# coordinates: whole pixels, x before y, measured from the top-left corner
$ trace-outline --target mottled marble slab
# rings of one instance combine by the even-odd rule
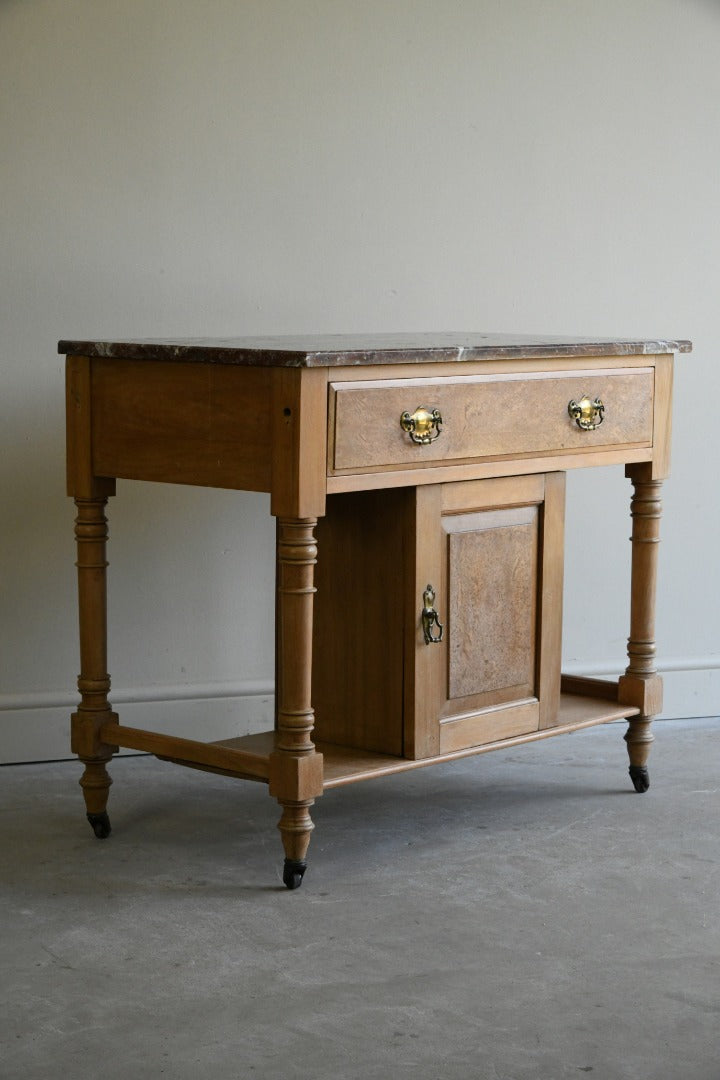
[[[314,335],[227,338],[223,339],[203,338],[99,340],[61,340],[57,351],[67,354],[124,359],[179,361],[249,366],[324,367],[409,363],[448,362],[528,358],[650,355],[691,351],[691,342],[683,340],[515,335],[467,332],[461,333]]]

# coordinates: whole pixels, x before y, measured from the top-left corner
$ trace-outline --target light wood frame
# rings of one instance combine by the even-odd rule
[[[72,719],[72,748],[85,764],[81,781],[89,820],[98,837],[109,834],[107,761],[119,747],[134,748],[191,767],[264,782],[281,805],[280,827],[286,856],[283,880],[292,888],[302,880],[311,829],[310,806],[323,790],[626,717],[632,783],[645,791],[652,716],[660,709],[661,681],[655,669],[654,623],[661,482],[669,470],[672,380],[672,355],[592,354],[466,363],[460,378],[444,363],[366,365],[362,368],[229,365],[105,355],[70,354],[67,360],[67,490],[76,501],[81,670],[78,682],[81,700]],[[107,503],[119,478],[268,491],[277,525],[276,720],[274,731],[209,744],[121,725],[109,701],[106,594]],[[501,704],[507,724],[490,715],[495,706],[481,695],[463,718],[453,713],[447,697],[447,663],[440,649],[418,645],[417,598],[434,574],[447,593],[447,552],[443,550],[442,519],[466,513],[505,513],[507,528],[536,529],[536,671],[534,700]],[[362,406],[363,385],[381,394],[407,388],[409,407],[419,406],[426,387],[486,384],[517,388],[525,415],[537,390],[564,379],[576,386],[579,371],[591,389],[594,375],[612,386],[642,387],[643,424],[619,427],[617,436],[596,445],[555,437],[535,453],[509,444],[487,455],[467,450],[418,458],[414,468],[382,456],[370,466],[336,467],[338,441],[353,437],[345,418],[339,426],[338,394]],[[560,608],[562,589],[562,491],[566,469],[622,463],[633,483],[632,604],[627,673],[618,682],[560,678]],[[363,725],[339,713],[340,669],[322,691],[313,679],[313,656],[335,647],[336,664],[350,664],[354,639],[334,631],[340,621],[334,606],[318,606],[318,625],[313,629],[314,591],[332,581],[345,582],[348,611],[359,610],[360,638],[369,640],[375,618],[401,642],[388,652],[371,648],[356,650],[355,693],[377,674],[392,709],[402,709],[404,722],[388,736],[381,708]],[[329,497],[353,500],[356,492],[381,522],[364,555],[364,536],[345,543],[340,513],[326,512]],[[362,612],[362,581],[386,547],[398,561],[381,571],[371,606]],[[313,737],[315,692],[323,716]],[[508,513],[512,507],[531,508],[523,519]]]

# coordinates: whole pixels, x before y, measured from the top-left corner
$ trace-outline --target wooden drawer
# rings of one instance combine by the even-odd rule
[[[329,471],[377,469],[386,466],[411,468],[441,462],[575,452],[582,454],[599,450],[652,445],[654,380],[653,368],[618,368],[587,371],[538,372],[338,383],[331,384],[329,419]],[[402,413],[414,413],[419,407],[439,411],[442,421],[439,436],[428,444],[417,444],[400,424]],[[603,422],[593,430],[582,430],[568,414],[568,403],[586,396],[600,399],[605,407]]]

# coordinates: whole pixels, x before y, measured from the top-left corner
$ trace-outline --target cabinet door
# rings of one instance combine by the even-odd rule
[[[407,757],[419,758],[457,751],[553,725],[559,701],[562,598],[564,475],[563,473],[429,486],[415,490],[415,547],[412,571],[415,612],[407,621],[404,752]],[[430,606],[436,611],[425,631],[422,608]]]

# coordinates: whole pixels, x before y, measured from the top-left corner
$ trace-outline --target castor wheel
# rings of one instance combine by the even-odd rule
[[[643,766],[635,766],[631,765],[629,768],[629,774],[637,793],[646,793],[650,786],[649,773],[647,767]]]
[[[286,887],[291,890],[299,888],[302,882],[306,867],[306,862],[299,860],[294,860],[286,858],[284,862],[283,881]]]
[[[107,812],[103,812],[98,814],[88,813],[87,818],[97,838],[102,839],[107,838],[111,832],[111,827],[109,818]]]

